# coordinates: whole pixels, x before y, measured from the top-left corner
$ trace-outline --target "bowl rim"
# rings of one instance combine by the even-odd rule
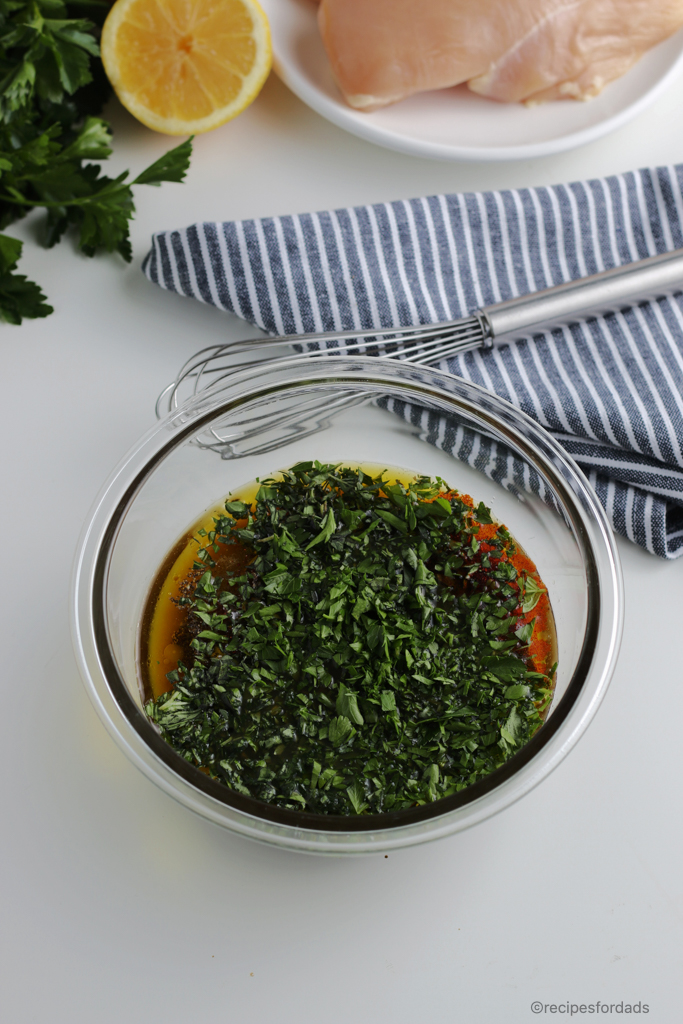
[[[74,642],[86,689],[109,730],[130,756],[131,743],[121,743],[120,726],[105,709],[98,691],[103,684],[126,726],[161,765],[208,800],[251,819],[296,832],[335,837],[386,834],[427,823],[470,807],[520,776],[520,769],[537,769],[540,754],[551,745],[576,708],[591,674],[604,605],[601,573],[587,521],[597,523],[613,599],[611,643],[589,716],[584,712],[571,738],[563,737],[561,760],[585,729],[604,694],[614,667],[623,618],[621,571],[614,539],[601,506],[579,468],[546,431],[523,413],[494,394],[449,373],[424,367],[406,366],[374,357],[339,357],[322,361],[299,355],[266,370],[246,370],[188,400],[144,435],[110,476],[86,523],[74,566],[72,617]],[[397,384],[419,404],[421,398],[472,413],[508,441],[548,478],[561,501],[584,560],[588,592],[588,608],[581,651],[568,686],[546,722],[525,746],[493,773],[455,794],[415,808],[359,817],[325,815],[279,808],[235,791],[192,766],[165,741],[134,700],[118,668],[109,633],[106,610],[109,567],[117,536],[136,495],[163,460],[214,420],[255,401],[317,387],[349,385],[378,394]],[[88,658],[83,642],[84,627],[90,630],[100,679],[94,680],[92,658]],[[159,783],[146,759],[134,758],[139,767]],[[171,794],[187,803],[177,791]]]

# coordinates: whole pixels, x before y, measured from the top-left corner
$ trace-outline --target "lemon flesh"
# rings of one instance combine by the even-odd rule
[[[101,49],[104,68],[121,103],[141,122],[152,129],[170,135],[196,134],[212,130],[237,116],[255,99],[267,78],[272,62],[271,40],[267,18],[256,0],[117,0],[106,19],[102,32]]]

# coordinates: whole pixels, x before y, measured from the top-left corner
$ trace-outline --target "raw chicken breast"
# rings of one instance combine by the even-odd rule
[[[318,18],[322,36],[336,80],[348,103],[359,110],[373,110],[421,91],[444,88],[466,82],[471,90],[498,101],[530,103],[564,97],[588,99],[598,94],[607,83],[625,73],[647,50],[683,26],[683,0],[321,0]]]

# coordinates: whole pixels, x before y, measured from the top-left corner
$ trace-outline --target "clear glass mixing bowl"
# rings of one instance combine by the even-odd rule
[[[75,563],[72,606],[74,643],[86,688],[102,720],[120,747],[148,777],[186,806],[218,824],[250,838],[301,851],[338,854],[382,851],[430,840],[467,828],[510,805],[542,780],[568,753],[595,714],[614,668],[622,627],[623,604],[620,568],[614,540],[602,510],[579,469],[550,436],[526,416],[489,392],[440,371],[372,358],[313,360],[303,357],[234,374],[187,402],[144,436],[112,474],[93,507],[81,539]],[[141,613],[151,584],[167,553],[201,515],[240,486],[297,462],[311,460],[400,467],[447,480],[449,485],[486,503],[536,563],[549,592],[557,627],[559,658],[557,688],[547,718],[532,740],[501,768],[461,793],[424,806],[385,815],[338,817],[278,809],[236,793],[185,761],[161,738],[143,711],[137,657]]]

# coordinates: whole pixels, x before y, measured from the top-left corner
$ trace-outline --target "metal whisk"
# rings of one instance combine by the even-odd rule
[[[258,338],[207,347],[198,352],[186,362],[175,379],[160,394],[156,408],[158,417],[176,408],[189,397],[217,384],[237,371],[255,367],[264,360],[271,362],[289,357],[293,346],[300,347],[308,358],[328,358],[347,355],[376,354],[378,358],[400,359],[419,364],[433,364],[468,350],[491,347],[514,338],[570,323],[577,318],[587,318],[621,310],[683,289],[683,253],[682,249],[662,254],[573,281],[482,308],[463,318],[430,325],[362,329]]]

